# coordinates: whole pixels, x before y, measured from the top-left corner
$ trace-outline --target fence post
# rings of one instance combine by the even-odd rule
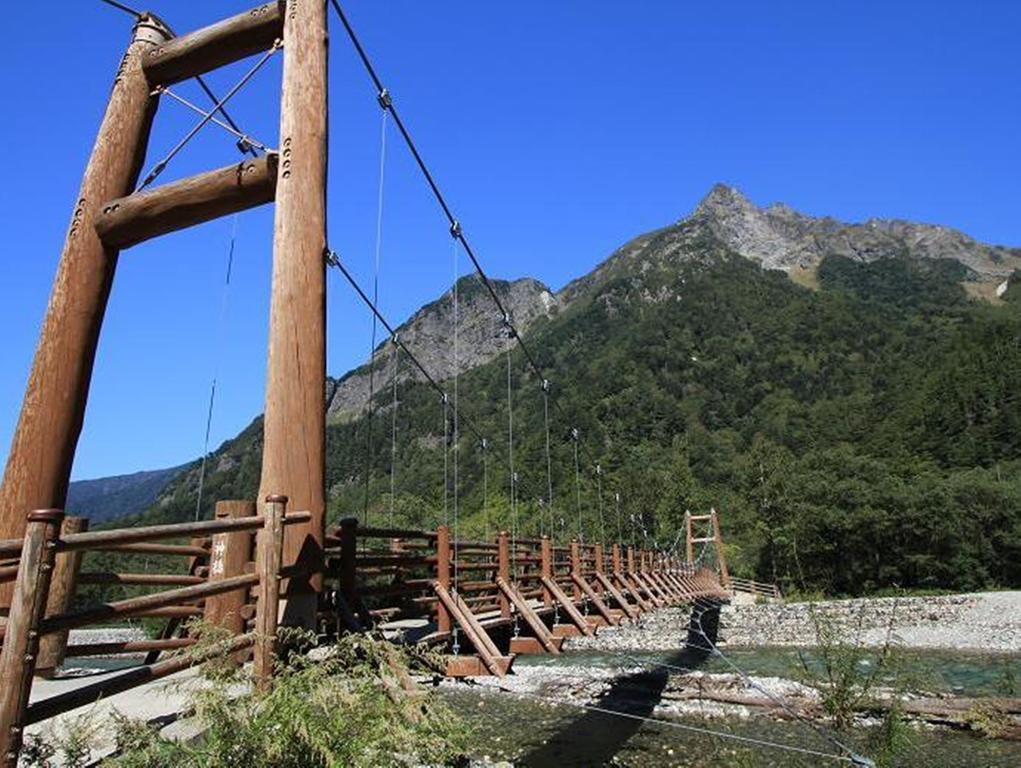
[[[619,543],[614,543],[611,550],[612,562],[612,568],[614,573],[621,573],[621,551]]]
[[[511,584],[510,552],[509,543],[508,532],[504,530],[499,532],[498,541],[498,575],[506,584]],[[498,590],[500,612],[502,617],[507,618],[511,617],[510,603],[507,597],[502,590]]]
[[[627,560],[627,571],[632,574],[635,570],[634,546],[628,546],[626,554]]]
[[[602,542],[594,545],[594,569],[597,576],[593,584],[593,588],[596,593],[601,596],[605,594],[605,590],[600,579],[598,578],[598,574],[602,574],[605,570],[604,553]]]
[[[449,592],[450,586],[450,544],[449,529],[447,525],[442,525],[437,528],[436,549],[436,563],[437,581],[439,585]],[[437,600],[437,629],[441,632],[449,632],[453,629],[451,615],[441,600]]]
[[[212,583],[244,574],[252,553],[252,534],[249,530],[214,534],[211,544],[208,581]],[[243,606],[246,602],[245,590],[235,590],[224,594],[207,597],[204,606],[203,619],[207,624],[228,629],[234,636],[244,632]],[[215,516],[216,520],[239,519],[255,516],[256,508],[255,502],[243,500],[216,501]]]
[[[552,552],[552,548],[550,538],[544,535],[541,540],[541,576],[548,579],[553,579]],[[543,601],[545,606],[549,607],[553,605],[553,597],[545,586],[543,588]]]
[[[5,768],[16,768],[23,737],[24,716],[28,703],[39,644],[37,628],[44,615],[55,556],[57,539],[63,517],[61,509],[35,510],[28,515],[17,576],[14,586],[0,659],[0,760]]]
[[[49,616],[66,612],[71,608],[75,594],[83,554],[81,550],[59,553],[55,561],[51,579],[45,614]],[[69,631],[63,630],[43,636],[40,640],[39,650],[35,673],[42,676],[51,676],[64,661]],[[81,517],[69,516],[64,518],[60,531],[62,535],[84,532],[88,529],[88,519]]]
[[[264,525],[257,535],[257,554],[256,567],[259,578],[259,597],[256,610],[255,637],[253,671],[256,686],[261,690],[266,690],[270,685],[276,653],[276,641],[279,607],[280,581],[279,577],[284,539],[284,518],[288,500],[286,496],[268,495],[263,506]]]

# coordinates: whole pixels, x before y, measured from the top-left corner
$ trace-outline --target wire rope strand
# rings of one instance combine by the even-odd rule
[[[223,338],[227,318],[228,302],[236,240],[238,218],[239,214],[235,213],[232,218],[231,231],[227,255],[224,285],[221,294],[221,301],[217,325],[215,348],[214,367],[207,409],[202,458],[198,486],[194,519],[198,521],[201,515],[202,505],[211,431],[211,425],[214,411],[219,369],[220,353],[223,346]]]
[[[378,318],[373,313],[371,325],[371,335],[369,355],[369,383],[368,414],[366,435],[363,510],[363,525],[368,525],[371,472],[371,463],[375,385],[375,355],[377,336]],[[386,157],[386,141],[387,111],[383,109],[381,118],[380,137],[380,154],[378,172],[377,211],[375,235],[374,269],[373,276],[373,304],[379,306],[379,283],[383,229],[384,184]]]
[[[547,482],[547,504],[550,523],[550,535],[553,536],[555,531],[555,524],[553,506],[553,491],[551,445],[550,435],[549,412],[549,391],[550,387],[548,379],[542,379],[542,386],[544,417],[545,451]]]
[[[575,478],[576,513],[577,519],[577,537],[580,542],[584,543],[585,539],[583,524],[580,481],[580,469],[578,451],[579,432],[576,427],[572,432]]]
[[[281,46],[281,41],[276,41],[273,45],[239,81],[215,104],[213,110],[207,114],[159,161],[153,167],[135,191],[141,191],[154,181],[165,169],[169,163],[213,117],[230,99],[240,91],[273,55]]]
[[[395,527],[396,469],[397,465],[397,424],[398,402],[398,374],[400,358],[400,349],[395,341],[392,345],[392,395],[391,418],[391,451],[390,484],[389,516],[388,523],[390,529]]]

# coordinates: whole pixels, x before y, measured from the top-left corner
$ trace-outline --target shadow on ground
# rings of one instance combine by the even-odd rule
[[[529,768],[575,768],[608,765],[624,746],[643,725],[641,721],[600,712],[578,710],[584,712],[549,738],[545,744],[518,758],[515,764]],[[667,685],[669,674],[666,669],[656,668],[620,677],[611,686],[593,705],[602,709],[650,718]],[[694,606],[684,646],[666,660],[666,664],[691,669],[698,668],[710,656],[710,649],[698,630],[703,628],[715,643],[719,616],[719,604]],[[679,630],[678,645],[682,642]]]

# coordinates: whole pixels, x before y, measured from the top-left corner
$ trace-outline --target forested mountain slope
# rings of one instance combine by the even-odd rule
[[[779,206],[759,210],[727,188],[717,187],[688,219],[628,243],[595,270],[552,296],[539,283],[515,283],[530,314],[524,338],[548,376],[557,406],[551,410],[553,505],[547,500],[542,393],[518,349],[510,348],[516,468],[519,473],[519,518],[525,532],[554,527],[559,534],[616,532],[672,543],[685,510],[719,509],[736,570],[794,587],[853,594],[890,586],[972,588],[1021,583],[1021,290],[1009,278],[1021,260],[1017,250],[984,245],[946,228],[892,221],[852,225],[802,216]],[[460,524],[476,534],[509,525],[507,361],[508,340],[486,335],[486,353],[457,380],[461,411],[457,500]],[[366,513],[376,523],[390,519],[392,370],[380,355],[372,427],[365,415],[352,414],[328,427],[328,486],[331,518]],[[394,522],[430,527],[453,513],[453,485],[444,493],[444,415],[438,396],[423,383],[398,375]],[[257,421],[211,456],[203,499],[254,497],[258,482],[261,422]],[[170,484],[144,520],[188,519],[194,512],[197,463]],[[453,354],[441,323],[433,323],[422,357]],[[573,428],[581,435],[576,486]],[[602,500],[597,495],[596,463],[602,467]],[[491,446],[484,453],[468,422]],[[456,455],[447,441],[448,478]],[[994,297],[995,305],[968,295]]]

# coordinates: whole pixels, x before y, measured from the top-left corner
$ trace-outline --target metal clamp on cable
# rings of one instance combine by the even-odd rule
[[[328,266],[335,267],[340,267],[340,262],[339,257],[337,253],[327,247],[325,247],[323,251],[324,260]]]
[[[400,342],[399,335],[395,332],[391,337],[391,343],[395,346],[400,346]]]
[[[462,230],[460,222],[455,219],[451,224],[450,229],[450,233],[452,237],[456,240],[462,239]]]
[[[377,100],[380,106],[384,110],[390,110],[393,104],[391,95],[387,88],[382,88],[377,96]]]
[[[579,430],[576,428],[571,428],[571,437],[574,442],[578,442],[580,435]]]
[[[550,390],[550,383],[548,379],[543,379],[541,385],[542,391],[548,393]]]

